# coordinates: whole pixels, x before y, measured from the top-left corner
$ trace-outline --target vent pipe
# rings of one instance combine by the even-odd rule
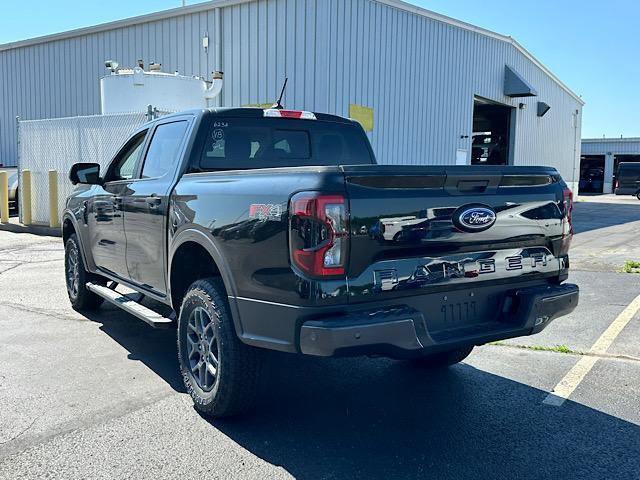
[[[205,91],[204,95],[207,105],[207,107],[211,107],[212,100],[219,96],[222,89],[223,83],[223,72],[216,71],[212,73],[212,83],[210,87]]]

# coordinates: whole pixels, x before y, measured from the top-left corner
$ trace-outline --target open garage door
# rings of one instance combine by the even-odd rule
[[[580,165],[579,194],[585,194],[589,193],[596,194],[602,194],[603,192],[604,181],[605,159],[605,155],[586,155],[581,156]]]
[[[476,96],[474,102],[471,165],[509,165],[512,131],[512,107],[496,103]]]

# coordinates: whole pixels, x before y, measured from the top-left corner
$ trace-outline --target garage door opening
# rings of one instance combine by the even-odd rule
[[[586,194],[591,193],[594,194],[603,194],[604,177],[605,159],[604,155],[587,155],[581,156],[580,165],[579,194]]]
[[[509,164],[511,146],[512,122],[512,107],[496,103],[476,96],[474,100],[472,145],[471,165],[505,165]]]

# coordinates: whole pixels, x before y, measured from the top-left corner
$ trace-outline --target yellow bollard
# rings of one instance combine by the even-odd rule
[[[7,171],[0,171],[0,222],[5,223],[9,223],[9,215],[8,192],[8,175]]]
[[[31,170],[23,170],[20,188],[20,196],[22,204],[19,208],[21,208],[22,219],[23,225],[30,225],[32,222],[31,185]]]
[[[58,208],[58,175],[56,170],[49,170],[48,174],[49,188],[49,196],[50,226],[52,228],[59,228],[60,226]]]

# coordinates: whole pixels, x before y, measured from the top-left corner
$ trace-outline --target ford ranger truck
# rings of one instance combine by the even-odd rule
[[[553,320],[572,311],[578,303],[578,286],[567,283],[571,237],[572,194],[556,170],[547,167],[378,165],[366,135],[358,123],[338,116],[302,111],[239,108],[191,111],[160,118],[136,130],[104,170],[97,164],[75,164],[69,174],[77,188],[67,201],[63,221],[66,285],[72,306],[79,310],[96,309],[105,299],[156,327],[177,325],[178,361],[185,385],[200,412],[215,417],[232,415],[249,407],[254,399],[261,365],[261,348],[321,357],[373,354],[408,360],[429,366],[449,365],[465,359],[476,345],[540,332]]]

